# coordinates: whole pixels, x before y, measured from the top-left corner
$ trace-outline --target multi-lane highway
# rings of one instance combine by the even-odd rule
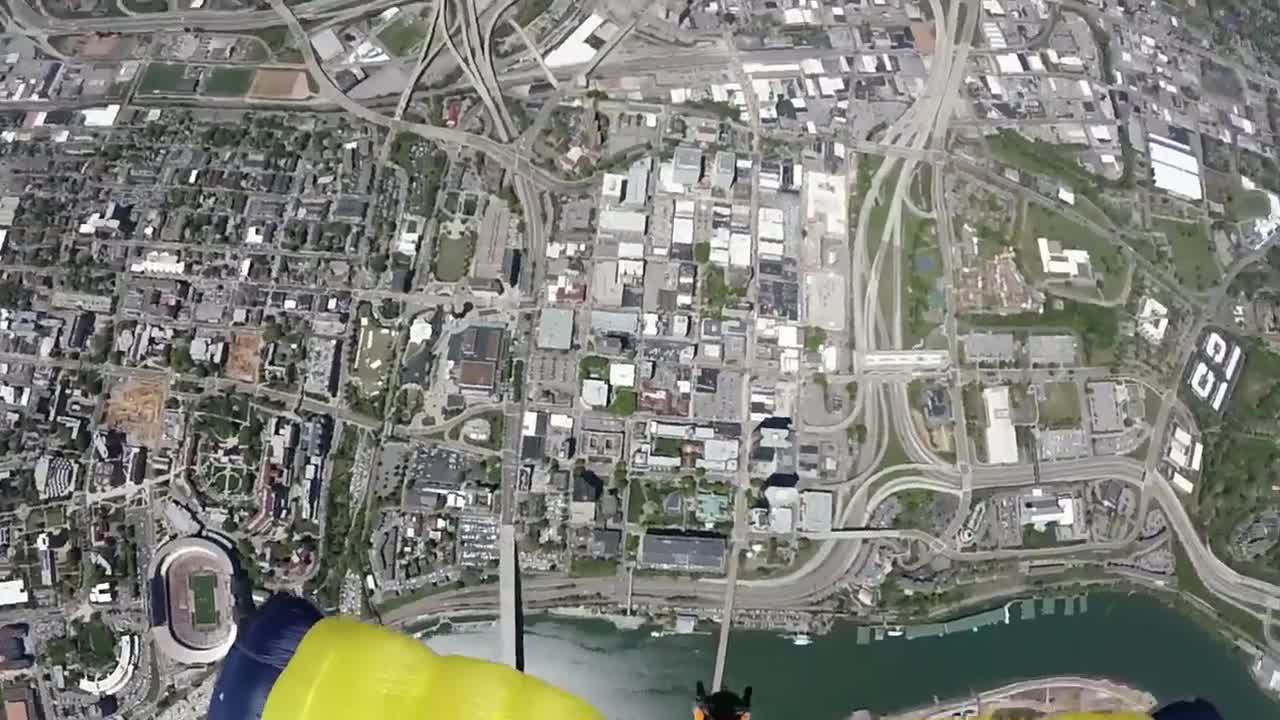
[[[112,17],[70,18],[52,17],[38,12],[25,0],[10,0],[8,6],[12,20],[28,33],[50,36],[90,32],[103,33],[138,33],[168,31],[181,31],[186,28],[216,31],[258,30],[281,24],[277,14],[270,10],[190,10],[149,13]],[[366,2],[356,2],[352,0],[309,0],[293,7],[300,19],[313,20],[344,16],[354,18],[401,4],[398,0],[370,0]]]
[[[1231,570],[1203,543],[1179,499],[1154,471],[1154,462],[1114,456],[1045,463],[995,467],[975,464],[969,456],[966,427],[957,427],[957,464],[944,463],[920,436],[912,421],[905,385],[900,379],[855,377],[860,387],[850,415],[836,426],[806,430],[841,432],[857,420],[869,429],[862,474],[836,488],[842,509],[837,530],[818,540],[815,552],[788,576],[739,582],[733,601],[738,608],[815,607],[837,590],[870,541],[921,542],[956,561],[1009,560],[1114,552],[1125,548],[1129,542],[1098,543],[1083,547],[961,553],[948,537],[935,537],[915,531],[879,530],[865,527],[873,511],[894,494],[908,490],[925,490],[959,496],[963,515],[975,490],[1024,487],[1037,483],[1073,483],[1113,477],[1141,490],[1143,507],[1154,504],[1169,518],[1169,525],[1206,587],[1221,599],[1261,618],[1278,605],[1280,588]],[[850,276],[851,333],[858,352],[902,347],[902,215],[911,176],[919,162],[945,159],[947,130],[981,10],[976,2],[954,3],[948,10],[933,2],[938,47],[924,95],[883,136],[884,156],[858,214]],[[633,600],[714,607],[724,600],[724,581],[637,577],[631,590]],[[535,603],[571,599],[586,602],[618,602],[627,591],[617,578],[570,580],[532,577],[525,585],[526,599]],[[492,592],[480,587],[443,595],[398,609],[388,620],[402,622],[425,613],[492,606]],[[951,245],[944,185],[940,168],[932,179],[933,213],[945,255]],[[893,434],[913,463],[878,470]],[[871,216],[881,202],[888,206],[879,237],[871,238]],[[957,357],[955,317],[950,311],[946,319],[953,359]],[[664,63],[687,64],[690,59],[669,56],[645,60],[656,68]],[[726,62],[707,50],[697,54],[704,61]],[[731,63],[747,62],[750,52],[726,60]],[[1159,423],[1154,436],[1157,443],[1163,430]],[[958,385],[964,374],[957,372],[953,384]]]
[[[228,31],[259,28],[283,22],[290,28],[324,100],[369,123],[484,152],[514,171],[517,198],[530,216],[528,245],[541,248],[546,230],[536,186],[558,193],[577,194],[594,190],[596,178],[568,181],[532,164],[513,140],[516,132],[501,97],[503,88],[544,78],[547,68],[494,64],[490,42],[499,13],[489,15],[483,29],[475,3],[463,4],[460,49],[447,31],[444,39],[493,118],[497,139],[386,116],[352,100],[335,87],[316,59],[299,19],[327,20],[363,14],[396,4],[391,0],[354,4],[347,0],[311,0],[289,8],[280,0],[271,0],[272,11],[190,11],[87,20],[50,18],[36,12],[25,0],[12,0],[9,5],[12,30],[38,38],[78,32],[147,32],[193,28]],[[856,225],[849,293],[854,344],[860,351],[902,347],[902,217],[908,188],[917,163],[946,160],[946,137],[970,49],[969,42],[982,11],[976,2],[955,2],[948,8],[931,1],[937,37],[934,61],[923,95],[884,135],[883,161],[873,177]],[[863,467],[876,468],[885,456],[892,433],[914,464],[856,477],[857,487],[840,488],[846,537],[822,541],[817,552],[790,576],[742,583],[735,601],[739,607],[808,607],[820,602],[838,587],[866,543],[885,539],[914,540],[933,546],[947,539],[878,534],[863,528],[872,510],[891,495],[908,489],[927,489],[961,496],[963,509],[974,489],[1019,487],[1038,481],[1030,464],[995,468],[971,464],[966,442],[956,466],[944,463],[920,436],[913,423],[902,381],[861,382],[849,420],[860,419],[869,431]],[[1039,482],[1072,482],[1112,477],[1142,488],[1143,503],[1160,507],[1204,585],[1216,596],[1264,620],[1280,605],[1280,587],[1239,573],[1222,562],[1202,540],[1177,496],[1155,471],[1153,458],[1144,463],[1121,456],[1041,464]],[[701,48],[662,54],[618,52],[599,62],[598,73],[621,67],[630,73],[754,62],[793,62],[838,51],[780,50],[745,52]],[[525,598],[534,604],[566,598],[616,599],[623,590],[615,578],[571,581],[532,579],[524,585]],[[723,583],[637,577],[634,589],[636,599],[678,598],[708,606],[724,599]],[[401,622],[425,612],[493,606],[491,588],[472,588],[401,608],[388,619]],[[941,171],[934,173],[934,212],[940,239],[948,236]],[[872,248],[871,214],[880,201],[887,203],[887,217]],[[1161,439],[1175,399],[1169,397],[1154,429],[1153,446]],[[960,561],[987,557],[948,549],[946,554]],[[1032,551],[1002,551],[1001,557],[1021,557]],[[568,80],[578,69],[564,68],[556,75]],[[948,316],[950,336],[955,337],[954,316]]]
[[[543,188],[561,194],[576,195],[592,191],[598,181],[594,176],[575,181],[568,181],[536,165],[524,154],[516,150],[507,142],[455,129],[408,121],[387,116],[353,100],[337,87],[321,65],[296,14],[281,0],[271,0],[272,9],[289,28],[302,53],[309,72],[315,79],[321,95],[350,114],[366,122],[397,132],[413,134],[428,140],[459,145],[481,151],[501,163],[516,175],[535,182]],[[534,233],[543,232],[540,223],[529,222],[530,229]],[[516,192],[520,194],[520,183]]]

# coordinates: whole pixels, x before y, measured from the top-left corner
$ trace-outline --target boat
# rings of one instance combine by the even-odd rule
[[[669,631],[658,629],[649,631],[652,638],[659,638],[664,637],[673,633]]]
[[[892,626],[887,626],[886,630],[888,637],[900,637],[904,635],[904,630],[902,626],[898,625],[894,625]]]
[[[800,632],[793,635],[785,636],[792,641],[793,645],[800,646],[806,646],[813,643],[811,636],[806,633]]]

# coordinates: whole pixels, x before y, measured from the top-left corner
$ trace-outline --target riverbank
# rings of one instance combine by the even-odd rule
[[[550,616],[557,617],[603,620],[610,623],[620,630],[639,630],[648,623],[648,618],[644,616],[630,615],[601,611],[583,606],[554,608],[547,611]]]
[[[1106,679],[1074,676],[1035,679],[1010,684],[991,690],[981,691],[971,696],[942,701],[903,712],[885,716],[879,720],[925,720],[936,717],[952,717],[985,716],[1000,713],[1010,716],[1026,711],[1035,716],[1050,713],[1104,711],[1126,711],[1148,713],[1158,704],[1155,696],[1148,692]]]
[[[1183,571],[1167,582],[1117,569],[1077,568],[1074,574],[1065,573],[1060,577],[1044,577],[1033,583],[1024,583],[972,596],[921,615],[911,615],[889,612],[869,616],[876,623],[943,622],[978,613],[1019,600],[1052,595],[1067,595],[1088,592],[1140,593],[1180,612],[1218,637],[1227,645],[1238,648],[1241,642],[1254,649],[1249,655],[1256,656],[1260,648],[1267,648],[1267,639],[1259,620],[1230,607],[1226,608],[1201,585],[1192,571],[1189,579]]]
[[[857,644],[856,624],[838,622],[829,634],[802,645],[779,633],[735,629],[730,639],[725,681],[730,688],[754,687],[753,717],[762,720],[847,720],[853,711],[862,707],[877,715],[902,714],[934,698],[970,698],[974,690],[1051,677],[1100,678],[1148,693],[1161,703],[1198,695],[1215,703],[1226,718],[1280,718],[1280,706],[1260,691],[1241,655],[1188,616],[1147,594],[1089,592],[1087,611],[1067,616],[1061,604],[1052,616],[1037,611],[1035,619],[930,637]],[[590,700],[612,720],[650,720],[688,716],[695,681],[709,682],[717,649],[714,633],[670,634],[623,630],[602,619],[528,615],[525,646],[528,672]],[[425,640],[437,651],[496,659],[498,630],[492,628],[456,633],[446,631]]]
[[[1259,623],[1248,629],[1230,621],[1209,601],[1196,594],[1195,589],[1174,586],[1121,572],[1082,568],[1072,577],[1046,577],[1034,582],[1011,585],[969,596],[952,603],[935,607],[924,613],[905,613],[894,608],[862,615],[824,610],[774,610],[740,609],[734,613],[734,631],[748,630],[771,631],[786,635],[803,634],[818,636],[827,635],[839,627],[940,626],[1006,607],[1021,600],[1071,596],[1089,592],[1142,593],[1185,614],[1233,647],[1248,646],[1255,657],[1266,641]],[[718,607],[666,605],[662,607],[638,606],[632,614],[627,614],[622,606],[614,603],[580,603],[561,605],[545,602],[526,604],[525,615],[541,614],[572,618],[603,619],[620,629],[633,630],[651,625],[663,631],[675,629],[679,618],[694,618],[701,628],[718,627],[722,619]],[[432,631],[440,623],[492,620],[497,615],[490,609],[460,609],[419,616],[403,628],[414,635]]]

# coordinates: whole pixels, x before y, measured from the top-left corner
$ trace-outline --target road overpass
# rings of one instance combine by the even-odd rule
[[[856,528],[848,528],[814,532],[798,532],[797,536],[817,540],[885,539],[897,539],[921,542],[927,545],[935,552],[944,552],[950,548],[949,544],[942,539],[921,530],[904,529]]]
[[[860,373],[898,373],[941,374],[949,371],[951,367],[951,354],[944,350],[868,350],[855,355],[855,366]]]
[[[187,10],[176,12],[162,12],[112,17],[72,18],[53,17],[36,11],[26,0],[11,0],[8,4],[14,21],[27,30],[47,35],[86,33],[140,33],[166,31],[181,31],[188,28],[215,31],[256,30],[281,24],[279,19],[272,10]],[[309,0],[293,7],[299,18],[310,20],[338,14],[364,15],[401,4],[400,0],[371,0],[367,2],[354,2],[350,0]]]
[[[744,608],[812,607],[836,588],[853,562],[864,540],[875,539],[866,528],[859,527],[880,502],[909,488],[961,494],[958,471],[931,478],[911,476],[886,481],[873,479],[863,483],[851,498],[840,521],[847,529],[847,536],[823,540],[814,555],[792,573],[783,577],[738,581],[736,604]],[[1214,594],[1256,615],[1259,608],[1276,607],[1280,587],[1239,574],[1222,564],[1198,538],[1177,497],[1164,481],[1154,477],[1147,485],[1157,505],[1166,512],[1171,527],[1203,581]],[[616,602],[626,594],[626,586],[617,577],[576,579],[537,577],[529,579],[522,588],[526,603],[538,605],[559,602]],[[634,592],[639,601],[717,608],[724,600],[724,581],[636,577]],[[1046,463],[1052,482],[1069,482],[1111,477],[1142,488],[1147,481],[1145,473],[1135,471],[1136,462],[1129,458],[1094,458],[1086,460]],[[494,609],[494,587],[483,586],[443,593],[384,614],[388,624],[403,624],[425,614],[468,609]],[[946,555],[960,561],[1013,560],[1059,557],[1124,550],[1124,543],[1101,543],[1083,546],[980,552],[949,551]],[[989,467],[975,467],[974,476],[988,488],[1026,486],[1034,482],[1032,469],[1025,466]],[[885,537],[886,530],[874,530],[875,537]],[[904,532],[902,538],[922,539]]]

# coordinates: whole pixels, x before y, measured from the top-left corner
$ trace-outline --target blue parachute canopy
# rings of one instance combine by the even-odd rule
[[[1154,720],[1224,720],[1219,712],[1209,703],[1202,699],[1196,699],[1176,702],[1166,706],[1154,714]]]
[[[307,601],[288,595],[275,595],[257,612],[251,623],[240,628],[240,633],[226,658],[211,699],[208,720],[260,720],[272,687],[309,629],[323,618],[322,614]]]

